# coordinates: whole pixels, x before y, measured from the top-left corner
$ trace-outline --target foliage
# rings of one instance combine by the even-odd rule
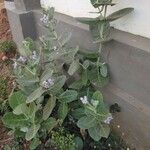
[[[109,125],[112,119],[112,115],[109,113],[109,109],[104,104],[102,93],[95,89],[105,86],[109,79],[109,77],[106,63],[102,62],[100,55],[100,49],[92,53],[84,51],[79,51],[79,47],[74,48],[70,48],[68,44],[71,33],[63,33],[62,35],[58,35],[55,29],[57,22],[54,18],[54,8],[50,8],[44,11],[44,16],[41,20],[48,32],[46,36],[40,37],[39,49],[37,48],[33,41],[29,38],[24,41],[21,49],[19,49],[19,56],[14,61],[14,73],[16,78],[17,92],[15,89],[10,96],[8,101],[12,111],[6,113],[3,117],[3,123],[14,132],[15,135],[27,140],[31,143],[30,149],[37,147],[40,142],[41,138],[47,139],[50,133],[52,133],[52,138],[61,149],[66,149],[66,147],[72,145],[73,136],[68,134],[63,135],[54,130],[60,126],[64,126],[69,119],[77,129],[81,131],[80,135],[76,134],[77,138],[75,138],[76,143],[75,149],[82,149],[83,145],[83,140],[78,136],[85,134],[89,134],[92,139],[98,141],[102,138],[108,138],[110,131]],[[101,21],[98,16],[98,18],[92,20],[85,18],[80,20],[86,23],[92,23],[92,26],[96,25],[100,30],[97,41],[104,41],[108,36],[110,18],[119,18],[120,16],[116,13],[106,19],[106,15]],[[94,1],[91,1],[94,7],[99,7],[100,4]],[[107,8],[104,4],[101,6],[107,10]],[[93,33],[95,32],[95,28],[92,27]],[[70,144],[66,146],[66,140]]]
[[[0,43],[0,51],[7,52],[15,52],[17,47],[16,46],[15,42],[8,40],[7,41],[1,42]]]
[[[113,0],[90,0],[93,7],[97,9],[99,11],[95,12],[91,12],[98,14],[98,17],[94,18],[75,18],[78,20],[83,23],[88,24],[90,27],[90,29],[94,38],[95,42],[96,43],[100,43],[100,52],[102,48],[102,45],[106,42],[110,40],[110,24],[111,22],[121,18],[122,17],[130,13],[135,9],[131,8],[125,8],[115,12],[109,15],[107,15],[108,7],[116,5],[117,4],[113,3]]]
[[[52,131],[52,135],[51,139],[59,150],[66,150],[66,149],[70,150],[74,150],[75,145],[74,140],[74,136],[70,134],[67,134],[66,131],[65,133],[63,129],[59,129],[59,131]]]

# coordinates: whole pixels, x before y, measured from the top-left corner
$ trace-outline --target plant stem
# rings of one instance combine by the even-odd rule
[[[107,4],[104,9],[104,17],[106,20],[107,10]]]

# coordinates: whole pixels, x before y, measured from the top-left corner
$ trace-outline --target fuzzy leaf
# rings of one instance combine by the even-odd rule
[[[108,138],[110,131],[110,129],[108,125],[97,125],[89,129],[88,130],[88,131],[90,135],[95,141],[99,141],[102,137],[107,138]]]
[[[82,129],[88,129],[94,126],[96,122],[96,119],[92,116],[87,116],[80,118],[77,123],[77,126]]]
[[[13,113],[16,115],[26,114],[28,110],[28,108],[26,104],[27,103],[24,103],[19,105],[14,109]]]
[[[9,98],[9,104],[12,109],[14,109],[19,105],[23,103],[25,103],[26,99],[26,96],[20,91],[16,92],[14,92]]]
[[[51,96],[48,101],[43,110],[43,120],[47,120],[51,114],[56,104],[56,97]]]
[[[105,64],[101,66],[100,69],[101,74],[103,77],[107,77],[108,74],[107,65]]]
[[[80,119],[80,118],[85,116],[84,108],[79,108],[75,109],[72,113],[72,116],[76,119]]]
[[[28,119],[23,115],[16,115],[10,112],[8,113],[6,113],[2,119],[3,123],[7,126],[10,127],[14,127],[12,128],[17,127],[24,126],[27,122]]]
[[[34,91],[34,92],[29,95],[26,101],[26,103],[30,103],[34,101],[40,97],[41,97],[41,95],[46,91],[41,87],[39,87],[39,88]]]
[[[74,90],[68,90],[66,91],[59,96],[59,98],[61,101],[62,102],[69,103],[77,99],[78,93]]]
[[[58,123],[55,118],[49,117],[51,118],[49,118],[42,124],[42,128],[43,128],[50,132]]]
[[[79,68],[79,62],[76,60],[74,60],[70,66],[68,72],[68,73],[71,77]]]
[[[83,87],[82,80],[80,80],[73,82],[69,87],[70,89],[74,89],[78,90],[82,88]]]
[[[110,21],[114,21],[130,13],[135,9],[133,8],[126,8],[122,9],[113,13],[106,18],[106,20]]]
[[[46,69],[43,73],[41,77],[41,83],[44,83],[42,82],[48,79],[51,78],[51,77],[53,73],[53,71],[49,68],[50,69]]]
[[[103,102],[103,96],[101,92],[99,91],[97,91],[93,94],[92,99],[94,100],[98,100]]]
[[[51,85],[50,92],[52,92],[54,94],[56,94],[64,85],[66,81],[66,76],[63,75],[63,76],[58,77],[55,81],[55,83],[52,87]]]
[[[69,110],[68,109],[68,105],[65,103],[60,103],[58,111],[58,117],[59,119],[64,120],[65,119],[67,115]]]
[[[29,141],[34,138],[40,128],[40,125],[37,125],[33,124],[29,129],[25,136],[25,138],[28,142]]]
[[[75,149],[78,150],[83,150],[83,140],[79,137],[75,137],[74,142],[75,140]]]
[[[87,70],[83,70],[82,75],[82,83],[85,87],[88,81],[88,79]]]
[[[38,138],[34,138],[31,142],[29,147],[30,149],[31,150],[35,150],[41,143],[40,139]]]

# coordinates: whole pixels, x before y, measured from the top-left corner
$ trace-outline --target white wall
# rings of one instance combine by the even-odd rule
[[[124,7],[134,7],[135,9],[133,13],[119,20],[112,23],[112,25],[116,28],[121,30],[124,31],[139,35],[150,38],[150,15],[149,11],[150,7],[150,0],[114,0],[114,2],[119,3],[115,6],[110,8],[110,12],[109,13]],[[75,17],[80,17],[84,16],[89,17],[94,17],[94,15],[89,13],[90,11],[94,11],[95,10],[90,3],[90,0],[41,0],[42,7],[43,6],[45,7],[50,6],[54,6],[58,12],[62,13]]]

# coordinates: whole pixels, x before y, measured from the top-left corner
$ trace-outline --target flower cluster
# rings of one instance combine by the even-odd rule
[[[33,60],[37,60],[37,55],[36,51],[33,51],[32,56],[30,58]]]
[[[27,62],[27,58],[23,56],[20,56],[17,60],[18,62],[23,63],[23,64]]]
[[[44,14],[44,15],[40,20],[42,23],[47,24],[49,23],[49,19],[48,15]]]
[[[109,124],[110,124],[110,123],[113,118],[111,114],[109,114],[111,115],[107,117],[104,121],[104,123]]]
[[[49,89],[50,87],[54,85],[54,80],[53,79],[49,79],[44,81],[43,81],[42,85],[45,89]]]
[[[88,100],[87,96],[83,96],[85,97],[80,97],[81,102],[84,104],[88,104],[89,103]]]

